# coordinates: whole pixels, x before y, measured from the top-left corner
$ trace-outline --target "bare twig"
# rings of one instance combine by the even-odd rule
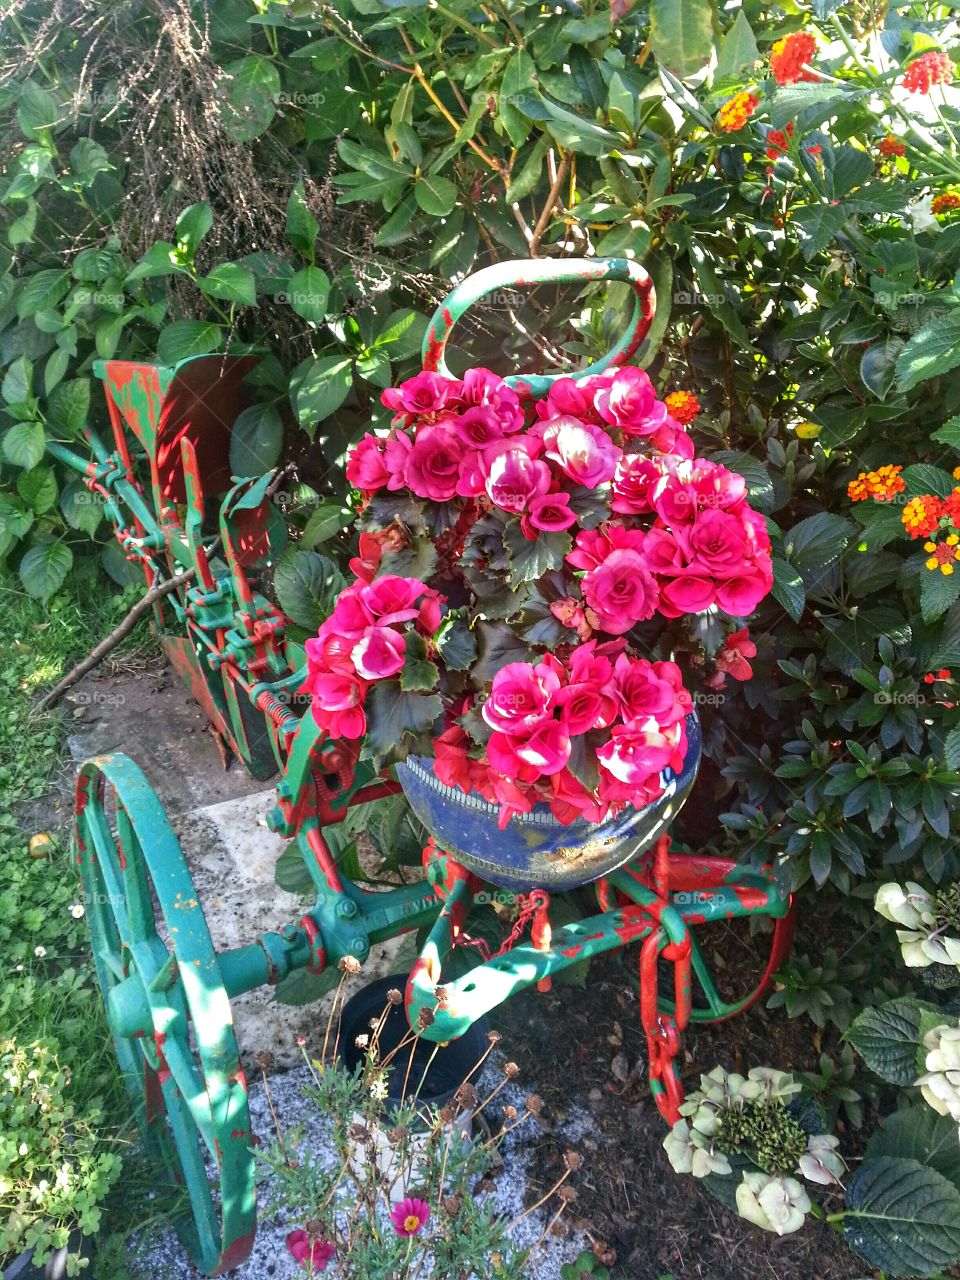
[[[38,711],[46,711],[58,701],[64,693],[92,669],[130,633],[141,617],[150,610],[155,603],[190,580],[196,573],[196,568],[191,568],[155,585],[133,606],[118,626],[96,645],[87,657],[73,667],[40,701],[37,707]]]

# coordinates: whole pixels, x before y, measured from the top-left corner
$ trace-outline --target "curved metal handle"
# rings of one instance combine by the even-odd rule
[[[523,397],[544,395],[555,381],[563,377],[584,378],[624,364],[640,345],[652,322],[656,299],[653,283],[645,269],[637,263],[625,258],[592,258],[588,259],[518,259],[498,263],[474,273],[454,288],[437,309],[428,325],[422,347],[423,368],[452,378],[445,362],[445,347],[454,326],[468,308],[485,295],[517,286],[532,286],[543,283],[589,283],[610,280],[628,282],[635,292],[634,312],[625,333],[609,353],[591,365],[574,373],[508,376],[503,380]]]

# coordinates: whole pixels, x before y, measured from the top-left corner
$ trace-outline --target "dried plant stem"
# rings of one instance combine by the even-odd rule
[[[346,972],[342,972],[337,986],[335,990],[333,1000],[326,1025],[320,1061],[324,1066],[326,1063],[326,1057],[330,1034],[332,1027],[334,1015],[338,1013],[338,1035],[339,1033],[339,1024],[338,1003],[346,977]]]
[[[567,1168],[557,1181],[532,1205],[511,1221],[507,1230],[511,1230],[518,1224],[548,1201],[558,1190],[570,1176],[571,1170]]]
[[[570,153],[563,155],[543,208],[534,229],[532,238],[530,242],[530,254],[534,257],[538,256],[539,248],[542,237],[545,232],[559,198],[559,193],[570,167]]]

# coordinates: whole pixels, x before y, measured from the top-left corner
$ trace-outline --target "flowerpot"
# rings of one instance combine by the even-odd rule
[[[438,1048],[434,1043],[417,1039],[407,1085],[408,1098],[420,1087],[416,1097],[421,1105],[440,1108],[451,1101],[488,1046],[486,1021],[482,1019],[472,1025],[464,1035]],[[386,1130],[357,1118],[369,1130],[369,1139],[355,1142],[353,1162],[357,1168],[373,1155],[384,1182],[392,1182],[390,1197],[394,1204],[422,1184],[428,1133],[415,1131],[409,1137],[403,1157]],[[408,975],[388,975],[366,986],[345,1004],[341,1017],[339,1056],[344,1067],[351,1072],[364,1060],[365,1050],[355,1042],[369,1031],[371,1021],[382,1016],[389,989],[404,991]],[[410,1031],[403,1004],[391,1005],[378,1039],[382,1057],[393,1051]],[[387,1077],[387,1098],[384,1110],[388,1115],[401,1101],[410,1056],[409,1047],[405,1047],[395,1056]],[[460,1141],[470,1142],[472,1130],[472,1112],[465,1110],[448,1126],[461,1135]]]
[[[699,720],[693,711],[686,718],[687,750],[681,771],[667,770],[662,775],[664,790],[656,801],[640,809],[628,806],[603,823],[596,824],[580,819],[566,826],[559,822],[546,803],[536,804],[528,814],[514,814],[503,830],[498,826],[499,806],[444,784],[435,776],[432,758],[412,756],[396,766],[396,775],[414,812],[441,848],[484,880],[508,889],[524,891],[535,887],[559,891],[573,889],[611,873],[650,846],[674,820],[695,781],[702,750]]]

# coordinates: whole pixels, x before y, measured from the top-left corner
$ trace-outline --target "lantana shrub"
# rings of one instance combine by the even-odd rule
[[[644,643],[630,634],[645,623],[710,615],[737,620],[749,614],[773,586],[770,541],[763,519],[748,503],[743,477],[694,453],[692,442],[642,370],[628,366],[607,374],[555,381],[545,397],[525,406],[504,380],[485,369],[470,369],[461,381],[426,371],[382,395],[395,418],[383,434],[368,433],[350,453],[346,475],[362,491],[360,556],[351,563],[357,576],[307,647],[313,714],[322,728],[337,737],[365,738],[365,751],[393,761],[411,752],[434,757],[439,780],[500,805],[501,823],[543,801],[564,825],[581,816],[596,824],[628,803],[640,809],[663,793],[663,770],[683,767],[692,697],[668,647],[652,661],[657,631],[648,627]],[[731,624],[730,674],[749,675],[742,653],[745,633]],[[694,406],[682,395],[673,402],[681,413]],[[402,576],[395,570],[414,565],[422,576]]]

